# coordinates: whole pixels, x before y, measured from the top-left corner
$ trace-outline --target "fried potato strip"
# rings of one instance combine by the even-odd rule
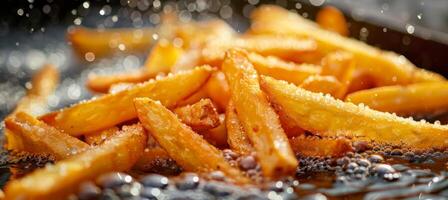
[[[289,139],[291,146],[295,153],[299,154],[303,156],[322,157],[328,157],[326,156],[335,157],[342,157],[347,153],[353,151],[353,149],[349,140],[340,138],[333,139],[331,138],[321,138],[310,136],[300,136]]]
[[[253,152],[255,152],[251,143],[247,135],[244,131],[242,126],[238,118],[234,105],[232,101],[230,101],[226,110],[226,116],[225,120],[227,131],[227,140],[230,147],[233,150],[241,155],[248,155],[252,153]]]
[[[338,50],[343,50],[353,54],[358,67],[365,69],[374,79],[376,85],[380,86],[400,84],[406,84],[419,82],[438,81],[445,80],[441,75],[418,68],[415,66],[403,56],[398,55],[392,52],[383,51],[356,40],[344,37],[338,34],[321,29],[318,25],[294,13],[289,12],[282,8],[275,6],[261,6],[251,14],[253,22],[250,31],[254,34],[264,34],[268,33],[292,35],[301,38],[310,38],[315,40],[318,45],[318,52],[324,54]]]
[[[149,73],[145,70],[136,70],[136,71],[120,73],[118,74],[99,75],[93,74],[89,74],[86,86],[91,90],[97,92],[106,93],[113,85],[121,83],[140,83],[148,80],[151,78],[153,78],[157,75]]]
[[[137,98],[135,101],[135,107],[138,113],[138,116],[143,125],[152,135],[160,145],[182,168],[188,171],[203,172],[209,172],[219,170],[223,172],[229,178],[238,183],[250,183],[249,179],[245,177],[239,169],[233,167],[226,161],[221,152],[202,138],[201,136],[194,132],[177,118],[175,114],[170,111],[161,104],[148,98]]]
[[[216,127],[220,124],[219,115],[215,107],[210,99],[203,99],[191,105],[188,105],[174,109],[173,111],[182,122],[189,126],[195,131],[202,131],[211,129]]]
[[[420,83],[403,86],[392,86],[380,87],[367,90],[358,91],[347,96],[346,101],[356,104],[360,104],[361,103],[373,109],[386,112],[391,112],[403,115],[420,114],[426,113],[439,110],[448,110],[448,82],[435,82],[433,83]]]
[[[288,116],[295,123],[302,128],[320,136],[339,137],[348,137],[354,140],[369,141],[382,144],[404,147],[415,150],[446,149],[448,145],[445,141],[448,141],[448,126],[415,121],[411,119],[407,119],[388,113],[376,111],[363,106],[357,106],[351,103],[344,102],[335,99],[330,96],[326,96],[304,90],[286,82],[267,77],[261,77],[261,84],[262,88],[267,94],[272,103],[277,105],[281,113]]]
[[[335,7],[331,6],[327,6],[319,10],[316,17],[316,23],[321,27],[326,30],[340,34],[342,36],[348,36],[349,34],[348,25],[343,13],[338,9]]]
[[[125,126],[121,132],[96,148],[92,148],[65,160],[60,161],[55,164],[35,171],[23,178],[11,181],[5,187],[5,193],[6,199],[65,199],[70,194],[76,191],[79,184],[84,181],[92,179],[104,173],[115,171],[124,171],[130,169],[141,155],[146,144],[146,135],[142,126],[138,124],[139,125]]]
[[[133,99],[137,97],[149,97],[161,101],[164,106],[172,107],[180,100],[192,94],[202,86],[208,79],[212,71],[208,66],[202,66],[189,71],[179,73],[156,80],[152,80],[135,86],[130,89],[111,94],[107,94],[103,96],[84,102],[79,103],[64,109],[44,115],[40,118],[47,123],[63,131],[68,134],[77,136],[90,133],[108,128],[120,123],[137,117],[133,104]]]
[[[119,132],[119,128],[114,126],[114,127],[109,128],[102,131],[97,132],[90,134],[85,135],[84,141],[88,144],[91,145],[99,145],[101,144],[109,138]]]
[[[84,58],[87,53],[93,54],[94,58],[104,57],[118,51],[133,52],[143,52],[149,49],[154,42],[152,35],[157,32],[152,28],[147,28],[135,29],[131,28],[127,29],[125,28],[117,29],[99,30],[82,27],[75,27],[68,30],[67,34],[67,38],[71,43],[74,49],[79,55],[80,57]]]
[[[238,118],[242,125],[257,154],[258,160],[261,166],[263,174],[267,177],[273,177],[293,172],[299,164],[293,153],[289,144],[285,133],[282,128],[278,117],[274,110],[270,105],[266,97],[260,89],[257,72],[247,58],[247,53],[241,50],[233,49],[226,52],[226,57],[223,63],[222,68],[230,87],[231,93],[231,99],[234,103]]]
[[[182,48],[177,46],[172,43],[162,39],[154,46],[149,55],[144,65],[148,73],[151,74],[166,73],[170,72],[172,67],[177,63],[183,53]]]
[[[212,129],[207,130],[198,132],[200,134],[211,144],[221,149],[226,148],[229,146],[227,142],[227,131],[225,123],[225,114],[221,114],[217,117],[219,117],[219,125],[216,127]]]
[[[332,76],[325,76],[315,75],[309,77],[302,82],[299,86],[301,88],[314,92],[318,92],[326,94],[329,94],[335,97],[337,97],[343,86],[343,84],[334,77]]]
[[[23,112],[19,112],[5,119],[5,125],[6,127],[20,145],[15,146],[14,150],[40,154],[48,154],[53,156],[57,160],[65,159],[85,150],[89,147],[89,145],[76,138],[61,132],[55,128],[48,125]]]

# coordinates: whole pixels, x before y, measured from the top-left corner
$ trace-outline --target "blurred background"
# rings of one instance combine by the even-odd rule
[[[69,43],[64,39],[67,28],[78,25],[101,29],[117,27],[141,27],[158,25],[163,13],[168,11],[177,10],[182,20],[186,22],[192,19],[206,19],[212,17],[218,17],[224,19],[240,32],[244,31],[249,25],[248,18],[252,9],[261,4],[277,4],[312,20],[320,6],[333,5],[343,10],[349,21],[351,36],[384,49],[395,51],[404,55],[418,66],[430,69],[448,76],[448,62],[445,57],[448,50],[448,0],[442,0],[195,0],[173,1],[147,0],[3,0],[0,9],[0,120],[14,107],[16,101],[24,94],[31,74],[45,63],[55,64],[61,72],[63,80],[59,89],[50,99],[50,106],[55,109],[86,98],[92,95],[82,84],[89,72],[104,73],[135,69],[141,65],[145,55],[118,55],[108,59],[98,59],[87,62],[74,56]]]

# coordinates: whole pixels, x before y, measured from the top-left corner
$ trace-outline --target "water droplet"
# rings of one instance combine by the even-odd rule
[[[409,34],[413,34],[415,30],[415,27],[413,25],[407,24],[406,26],[406,30]]]
[[[86,61],[91,62],[95,60],[95,54],[91,52],[87,52],[85,55],[85,59]]]
[[[320,6],[324,4],[325,2],[325,0],[310,0],[310,3],[314,6]]]
[[[82,19],[78,17],[78,18],[75,19],[74,22],[75,25],[81,25],[82,21]]]
[[[17,14],[20,16],[23,16],[24,12],[24,10],[20,8],[20,9],[17,10]]]
[[[87,1],[82,4],[85,9],[88,9],[90,7],[90,3]]]

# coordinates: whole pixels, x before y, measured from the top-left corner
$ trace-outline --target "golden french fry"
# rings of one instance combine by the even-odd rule
[[[109,91],[111,86],[115,84],[124,83],[140,83],[148,80],[155,77],[157,75],[149,73],[145,70],[137,70],[137,71],[121,73],[117,74],[103,75],[99,75],[91,74],[88,76],[87,85],[88,88],[93,91],[98,92],[104,93]]]
[[[90,134],[85,135],[84,141],[88,144],[91,145],[99,145],[103,143],[105,141],[112,136],[117,134],[118,132],[119,134],[119,128],[114,126],[114,127],[109,128],[102,131],[97,132]]]
[[[282,37],[269,35],[254,35],[256,36],[251,36],[221,40],[214,40],[209,42],[202,51],[203,62],[215,66],[219,66],[223,59],[226,51],[231,48],[240,48],[255,52],[265,56],[275,56],[287,60],[291,60],[297,62],[303,62],[307,61],[311,58],[313,58],[316,53],[317,46],[314,40],[306,39],[301,39],[285,36]]]
[[[11,116],[15,113],[21,112],[25,112],[33,115],[37,115],[41,114],[45,112],[47,108],[47,102],[48,96],[52,94],[56,88],[58,84],[59,80],[59,74],[57,70],[53,65],[47,64],[40,69],[33,77],[31,82],[32,84],[32,88],[28,90],[26,95],[18,102],[15,109],[10,116]],[[6,128],[4,133],[6,139],[5,148],[11,150],[16,150],[23,149],[20,138],[15,138],[17,137]]]
[[[439,81],[445,80],[441,75],[418,68],[415,66],[403,56],[391,52],[383,51],[359,41],[341,36],[341,35],[324,30],[318,27],[318,25],[298,15],[276,6],[262,6],[253,12],[252,17],[253,22],[251,28],[251,33],[258,34],[262,34],[269,33],[290,35],[302,38],[304,37],[314,39],[318,45],[317,51],[324,54],[338,50],[343,50],[352,53],[358,66],[366,70],[373,78],[377,86],[393,85],[398,84],[406,84],[418,82]]]
[[[347,89],[347,94],[349,94],[358,91],[368,89],[375,87],[375,84],[372,77],[362,69],[358,69],[353,72],[353,76],[350,83],[349,87]]]
[[[225,122],[227,130],[227,140],[230,147],[233,150],[241,155],[248,155],[254,152],[256,152],[255,151],[252,145],[239,120],[234,106],[232,101],[230,101],[226,109],[225,118]]]
[[[172,43],[168,42],[168,40],[162,39],[155,45],[148,56],[147,60],[146,60],[144,65],[148,73],[151,74],[166,73],[170,72],[172,67],[178,62],[183,53],[182,48],[177,46]]]
[[[225,123],[225,116],[226,115],[222,114],[218,116],[219,123],[217,127],[203,131],[197,132],[200,134],[211,144],[221,149],[226,148],[229,146],[227,142],[227,131]]]
[[[154,42],[153,35],[157,32],[152,28],[142,28],[138,29],[130,28],[99,30],[92,29],[84,27],[76,27],[68,29],[67,38],[71,43],[74,49],[78,54],[79,56],[88,60],[92,58],[97,58],[107,56],[115,52],[123,51],[126,52],[144,52],[149,49]],[[87,59],[87,56],[91,56],[92,57]]]
[[[333,96],[336,96],[343,86],[342,83],[332,76],[325,76],[315,75],[309,77],[302,82],[299,86],[301,88],[314,92],[318,92],[326,94],[329,94]]]
[[[386,112],[391,112],[403,115],[416,114],[421,114],[439,110],[444,110],[448,109],[448,102],[446,101],[448,97],[448,82],[436,82],[432,83],[420,83],[403,86],[391,86],[381,87],[360,91],[350,94],[346,97],[346,101],[356,104],[363,104],[373,109]]]
[[[154,101],[149,98],[136,98],[134,102],[139,118],[143,125],[152,135],[160,145],[182,168],[189,171],[202,172],[209,172],[219,170],[223,172],[229,178],[238,183],[248,183],[251,181],[243,175],[241,171],[231,166],[225,159],[220,151],[206,141],[199,135],[194,132],[177,118],[176,115],[163,106],[161,103]]]
[[[91,133],[108,128],[120,123],[137,117],[133,104],[133,99],[137,97],[149,97],[160,101],[165,105],[172,108],[180,100],[192,94],[202,86],[208,79],[212,71],[211,67],[203,66],[189,71],[181,72],[156,80],[152,80],[135,86],[127,90],[111,94],[107,94],[89,101],[83,102],[61,110],[47,114],[41,117],[45,122],[63,131],[68,134],[76,136]]]
[[[204,89],[206,92],[208,97],[214,101],[217,105],[220,110],[225,110],[230,98],[230,90],[224,74],[220,71],[215,71],[211,76],[209,80],[206,84]]]
[[[177,108],[173,111],[182,122],[189,126],[195,131],[202,131],[212,129],[220,125],[219,115],[215,107],[210,99],[203,99],[193,104]]]
[[[191,95],[186,98],[182,100],[177,103],[177,106],[184,106],[196,103],[202,99],[204,99],[208,97],[207,91],[205,90],[206,84],[209,82],[207,81],[201,88]],[[210,76],[209,81],[211,78]]]
[[[415,150],[444,149],[448,147],[448,143],[444,142],[448,140],[448,126],[415,121],[411,119],[407,119],[388,113],[376,111],[363,106],[357,106],[353,104],[334,99],[329,95],[324,95],[304,90],[286,82],[267,77],[261,77],[261,84],[262,88],[267,94],[272,103],[282,108],[281,111],[291,119],[299,126],[317,135],[335,137],[347,137],[355,140],[368,141],[383,144],[403,147]]]
[[[102,174],[114,171],[122,171],[130,169],[142,153],[146,144],[146,134],[142,127],[139,125],[125,126],[121,132],[102,144],[95,148],[90,149],[65,160],[60,161],[55,164],[35,171],[23,178],[11,181],[5,187],[5,191],[6,199],[65,199],[71,193],[76,192],[78,185],[84,181],[92,179]]]
[[[48,154],[53,156],[57,160],[65,159],[85,150],[89,147],[89,145],[74,137],[63,133],[52,127],[23,112],[18,112],[5,119],[5,126],[15,138],[19,145],[15,146],[14,150],[19,151],[24,151],[39,154]]]
[[[206,43],[211,40],[222,39],[227,39],[231,38],[236,34],[232,27],[231,27],[223,20],[216,19],[214,20],[210,20],[199,22],[186,23],[182,24],[176,28],[175,33],[175,37],[179,38],[182,41],[184,48],[196,48],[200,47]]]
[[[257,72],[247,58],[247,53],[241,50],[232,49],[227,52],[223,63],[222,68],[230,87],[231,93],[231,99],[234,103],[238,118],[241,122],[243,128],[254,147],[263,173],[267,177],[274,177],[293,172],[299,164],[292,151],[285,133],[282,128],[278,117],[274,110],[270,105],[266,97],[260,89]]]
[[[324,157],[330,156],[331,157],[342,157],[347,153],[353,151],[351,144],[348,139],[338,138],[335,139],[331,138],[320,138],[309,136],[304,136],[300,136],[289,139],[291,146],[295,153],[300,154],[301,156]]]
[[[299,85],[307,78],[310,76],[320,74],[322,69],[318,66],[307,64],[301,64],[299,65],[292,62],[287,62],[275,57],[271,56],[264,57],[255,53],[249,53],[248,56],[249,61],[251,62],[259,74],[265,75],[273,77],[277,79],[283,80]]]
[[[340,34],[342,36],[348,36],[349,34],[348,25],[343,13],[338,9],[336,7],[330,6],[326,6],[318,11],[316,18],[316,21],[319,26],[326,30]]]

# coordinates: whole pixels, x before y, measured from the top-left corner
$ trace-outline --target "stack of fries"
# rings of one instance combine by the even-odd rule
[[[152,49],[143,67],[135,72],[110,75],[90,75],[87,84],[88,89],[103,95],[50,113],[36,113],[34,109],[44,110],[47,97],[52,93],[58,82],[58,74],[51,65],[44,67],[32,81],[33,86],[11,114],[5,120],[7,142],[4,147],[10,150],[53,155],[56,163],[9,182],[5,188],[6,199],[62,199],[77,192],[79,184],[108,172],[136,170],[149,166],[157,159],[172,159],[185,171],[201,173],[221,171],[229,181],[238,184],[254,184],[246,173],[226,160],[221,150],[229,148],[240,155],[255,155],[265,180],[273,180],[294,173],[298,166],[297,156],[341,156],[352,150],[352,142],[366,142],[378,145],[386,145],[418,151],[447,149],[448,145],[448,126],[399,117],[405,115],[428,114],[448,108],[448,83],[441,75],[418,68],[401,55],[384,51],[346,37],[348,30],[344,16],[335,8],[325,8],[319,13],[317,24],[277,6],[261,6],[252,13],[252,25],[246,33],[238,34],[223,21],[214,20],[184,24],[170,17],[158,27],[145,29],[123,29],[99,31],[78,27],[69,32],[69,39],[79,54],[92,53],[98,57],[112,54],[117,48],[113,44],[123,44],[129,52],[143,51],[151,45]],[[153,34],[158,34],[158,39],[154,40]]]

